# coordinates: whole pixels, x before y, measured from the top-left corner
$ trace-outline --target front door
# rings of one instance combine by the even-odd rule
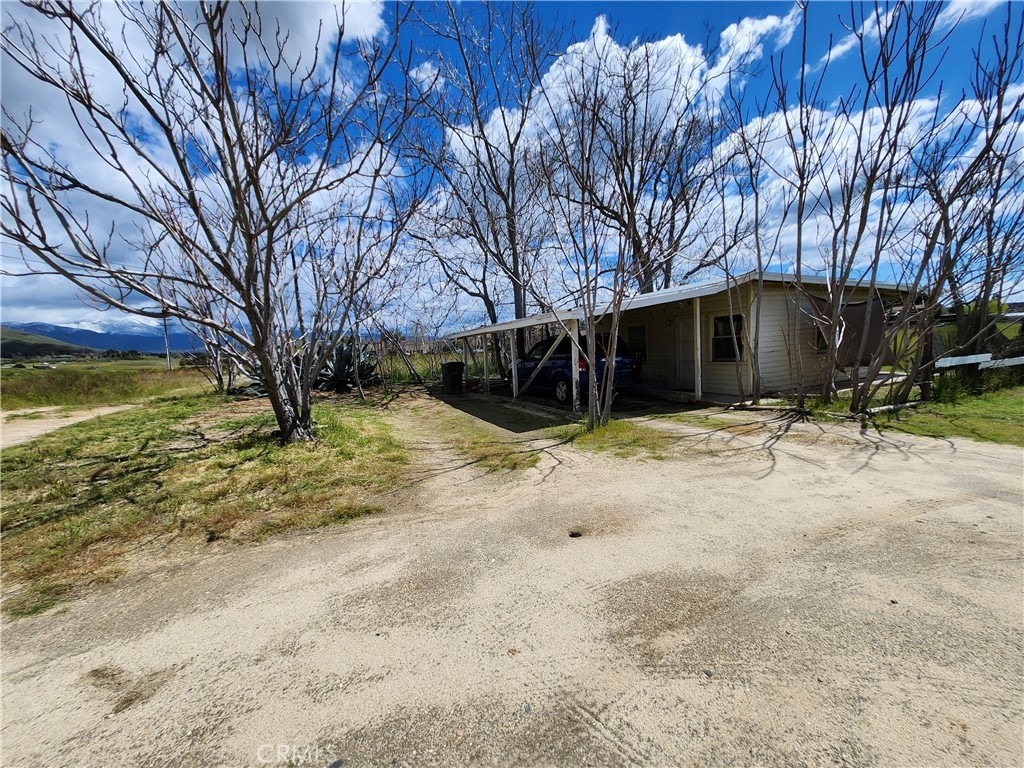
[[[677,356],[677,376],[678,388],[685,391],[695,391],[695,379],[694,375],[695,367],[693,326],[694,322],[692,317],[681,317],[676,319]]]

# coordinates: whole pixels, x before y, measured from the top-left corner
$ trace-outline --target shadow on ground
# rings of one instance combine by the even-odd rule
[[[514,434],[524,434],[556,425],[573,422],[576,418],[572,412],[558,407],[552,403],[542,405],[543,401],[523,400],[516,401],[509,395],[493,394],[489,396],[474,394],[451,395],[441,393],[439,389],[429,389],[429,395],[455,409]]]
[[[579,414],[574,414],[569,408],[558,405],[553,398],[542,393],[524,395],[514,399],[507,387],[498,388],[487,395],[477,392],[469,392],[459,395],[443,394],[440,387],[432,387],[427,390],[431,396],[461,411],[506,430],[516,433],[523,433],[555,424],[572,422],[585,416],[585,405]],[[616,394],[613,406],[613,417],[621,418],[669,416],[697,412],[703,416],[712,416],[725,412],[725,408],[710,408],[705,404],[681,403],[658,399],[636,391],[628,391]]]

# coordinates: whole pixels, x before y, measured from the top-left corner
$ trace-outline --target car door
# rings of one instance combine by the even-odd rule
[[[544,363],[535,380],[539,388],[548,389],[553,388],[557,379],[567,377],[571,352],[571,340],[567,337],[562,340]],[[548,338],[534,347],[538,350],[537,362],[544,357],[554,342],[554,338]]]
[[[519,377],[519,386],[523,387],[536,368],[539,362],[543,358],[551,339],[536,343],[527,353],[525,357],[517,362]],[[538,376],[530,386],[530,389],[544,385],[538,380],[542,377]]]

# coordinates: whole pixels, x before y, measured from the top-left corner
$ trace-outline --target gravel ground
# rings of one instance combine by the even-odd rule
[[[409,482],[392,500],[390,513],[317,534],[289,536],[256,548],[212,550],[201,557],[154,559],[57,613],[2,624],[2,754],[4,766],[233,765],[754,765],[951,766],[1024,764],[1024,519],[1024,451],[1014,447],[877,434],[843,426],[786,425],[764,413],[765,427],[707,432],[657,421],[680,438],[666,460],[621,459],[549,444],[538,467],[518,474],[486,473],[450,454],[433,424],[448,405],[423,398],[416,413],[402,407],[392,417],[417,454]]]

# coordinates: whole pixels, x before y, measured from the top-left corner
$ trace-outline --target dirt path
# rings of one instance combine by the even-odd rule
[[[679,441],[665,461],[623,460],[550,445],[538,467],[518,474],[484,473],[448,450],[433,424],[447,406],[433,401],[416,413],[400,408],[393,417],[417,456],[409,485],[393,499],[394,512],[321,534],[291,537],[123,579],[49,616],[3,624],[3,759],[4,765],[460,765],[1020,765],[1024,760],[1024,661],[1022,515],[1024,452],[1016,448],[780,424],[715,432],[669,424]]]
[[[0,412],[0,449],[27,442],[42,435],[72,424],[99,416],[133,408],[138,406],[134,404],[99,407],[77,411],[61,411],[59,407],[37,408]]]

